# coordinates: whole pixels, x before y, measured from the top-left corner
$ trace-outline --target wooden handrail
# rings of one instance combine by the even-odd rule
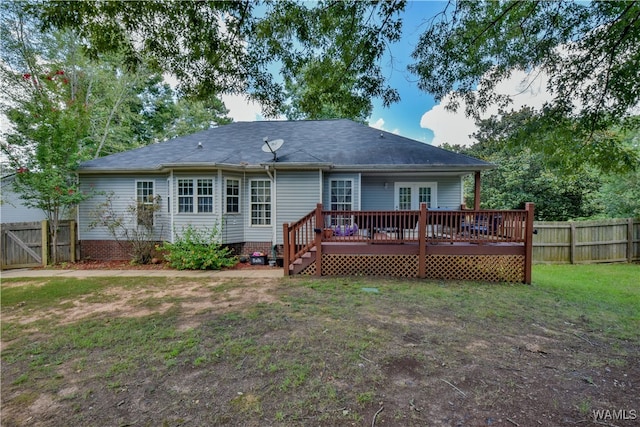
[[[287,273],[289,269],[289,265],[298,259],[305,253],[315,246],[316,222],[316,208],[298,221],[292,224],[284,224],[283,230],[284,236],[284,246],[283,250],[287,252],[285,256],[285,262],[284,266]]]

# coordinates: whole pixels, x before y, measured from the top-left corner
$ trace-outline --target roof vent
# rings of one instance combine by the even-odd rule
[[[203,147],[202,142],[198,142],[198,146],[197,147],[198,149],[202,149]]]

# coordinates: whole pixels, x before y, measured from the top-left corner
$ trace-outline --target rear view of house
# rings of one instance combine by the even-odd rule
[[[286,272],[323,274],[320,266],[322,245],[336,243],[329,234],[323,244],[313,238],[328,229],[344,245],[346,237],[366,246],[350,246],[356,255],[412,253],[415,259],[405,275],[424,276],[424,261],[438,242],[423,239],[436,237],[432,231],[447,224],[449,243],[461,254],[479,254],[475,247],[464,252],[465,245],[482,243],[520,245],[524,242],[523,211],[513,215],[479,212],[480,171],[494,167],[489,163],[347,120],[269,121],[232,123],[187,136],[86,162],[80,166],[79,173],[82,190],[96,194],[81,204],[78,213],[79,235],[82,258],[119,259],[127,258],[106,227],[92,226],[96,211],[108,197],[114,210],[125,211],[131,204],[142,206],[154,203],[157,208],[148,219],[131,219],[131,228],[142,222],[153,223],[153,240],[173,241],[187,226],[207,229],[218,228],[221,243],[232,246],[240,256],[260,251],[271,256],[274,246],[290,265],[285,267]],[[461,212],[463,200],[463,177],[475,175],[475,212]],[[421,207],[428,212],[440,212],[441,225],[430,223],[418,237]],[[305,268],[302,258],[315,259],[311,251],[316,251],[317,265]],[[527,272],[518,266],[516,281],[526,280]],[[387,246],[381,246],[380,236],[393,235]],[[288,228],[306,217],[307,226]],[[310,212],[319,212],[324,211],[309,222]],[[517,259],[523,258],[524,250],[517,249]],[[495,259],[486,259],[485,263],[494,265]],[[455,212],[445,218],[441,212]],[[483,218],[485,223],[469,224]],[[451,248],[441,256],[451,256]],[[375,218],[366,212],[378,212]]]
[[[283,243],[282,224],[297,221],[321,203],[329,210],[401,210],[418,209],[420,203],[426,203],[429,208],[459,208],[463,197],[462,177],[492,167],[488,163],[347,120],[326,120],[322,121],[271,121],[234,123],[165,142],[83,163],[79,169],[83,190],[98,193],[79,207],[79,233],[83,256],[92,258],[123,257],[108,231],[100,227],[90,228],[92,213],[105,197],[99,193],[112,192],[117,204],[123,209],[129,204],[157,197],[161,206],[153,218],[158,230],[157,239],[170,241],[187,225],[207,227],[219,226],[222,243],[234,245],[239,254],[261,251],[270,254],[272,247]],[[282,145],[274,153],[263,149],[266,140]]]

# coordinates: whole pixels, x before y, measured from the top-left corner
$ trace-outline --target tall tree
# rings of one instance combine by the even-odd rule
[[[78,191],[78,184],[74,174],[78,161],[83,155],[83,143],[89,134],[89,123],[86,101],[86,87],[82,84],[74,45],[63,51],[50,62],[43,64],[38,45],[50,47],[52,43],[45,43],[33,30],[32,23],[22,12],[19,5],[2,5],[3,15],[1,32],[3,57],[7,58],[0,69],[3,84],[8,90],[4,94],[3,109],[13,127],[0,146],[2,152],[16,169],[17,173],[14,184],[26,206],[42,209],[48,217],[53,246],[52,261],[57,262],[57,234],[60,218],[85,196]]]
[[[79,161],[188,133],[227,121],[224,105],[217,99],[193,102],[181,98],[163,82],[161,76],[142,66],[132,72],[120,65],[120,55],[116,52],[99,57],[95,63],[88,60],[75,34],[69,31],[39,32],[37,20],[25,13],[24,4],[16,2],[1,4],[0,49],[3,60],[0,64],[0,81],[4,90],[0,101],[1,111],[9,120],[11,127],[0,140],[0,151],[10,168],[17,171],[15,186],[25,205],[43,210],[49,219],[54,249],[60,219],[86,195],[79,193],[75,172]]]
[[[320,1],[312,3],[288,0],[279,1],[167,2],[158,0],[142,2],[86,2],[64,1],[39,4],[31,9],[48,25],[60,28],[73,28],[82,35],[90,51],[96,53],[117,50],[126,52],[127,64],[136,65],[144,55],[151,57],[159,68],[176,76],[184,93],[205,96],[225,93],[246,94],[261,103],[267,115],[275,116],[285,111],[286,99],[285,83],[307,86],[298,103],[302,115],[317,115],[317,101],[327,99],[329,104],[346,101],[352,104],[349,114],[357,116],[370,109],[371,97],[380,97],[386,105],[398,100],[397,92],[385,84],[378,61],[390,42],[399,40],[401,25],[400,12],[404,9],[405,1]]]
[[[428,30],[422,35],[413,55],[416,62],[409,68],[419,76],[419,87],[433,94],[439,101],[449,94],[452,101],[449,108],[458,109],[462,100],[467,106],[467,114],[477,116],[490,105],[497,104],[504,108],[508,105],[508,97],[495,93],[496,86],[515,70],[523,70],[530,73],[532,80],[539,72],[548,75],[548,89],[554,99],[542,110],[534,116],[544,130],[554,129],[556,133],[543,144],[563,145],[567,150],[578,137],[586,149],[583,153],[607,167],[610,161],[631,168],[637,166],[638,157],[628,157],[617,149],[598,159],[599,154],[618,144],[617,140],[608,138],[607,130],[614,125],[637,127],[638,123],[627,119],[640,101],[640,7],[639,1],[598,1],[588,2],[566,1],[491,1],[481,2],[464,0],[449,3],[442,13],[434,18]],[[531,139],[541,136],[539,130]]]
[[[564,163],[566,157],[550,150],[546,152],[535,152],[523,145],[512,141],[517,138],[517,132],[531,117],[532,111],[524,108],[522,111],[506,114],[500,119],[493,117],[478,122],[479,130],[474,136],[479,142],[470,147],[448,146],[449,149],[483,159],[497,165],[495,169],[483,172],[482,181],[482,207],[492,209],[523,209],[525,202],[534,202],[536,206],[536,219],[562,221],[593,216],[601,213],[601,206],[597,202],[598,191],[601,184],[600,174],[591,166],[576,161],[573,168]],[[467,194],[465,198],[470,198],[473,194]]]

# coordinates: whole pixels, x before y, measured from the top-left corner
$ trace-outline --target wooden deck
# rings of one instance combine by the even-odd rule
[[[324,211],[321,205],[295,224],[284,224],[284,262],[285,274],[347,275],[357,274],[447,279],[503,281],[531,283],[531,263],[534,204],[528,204],[526,210],[428,210],[423,206],[420,211]]]

